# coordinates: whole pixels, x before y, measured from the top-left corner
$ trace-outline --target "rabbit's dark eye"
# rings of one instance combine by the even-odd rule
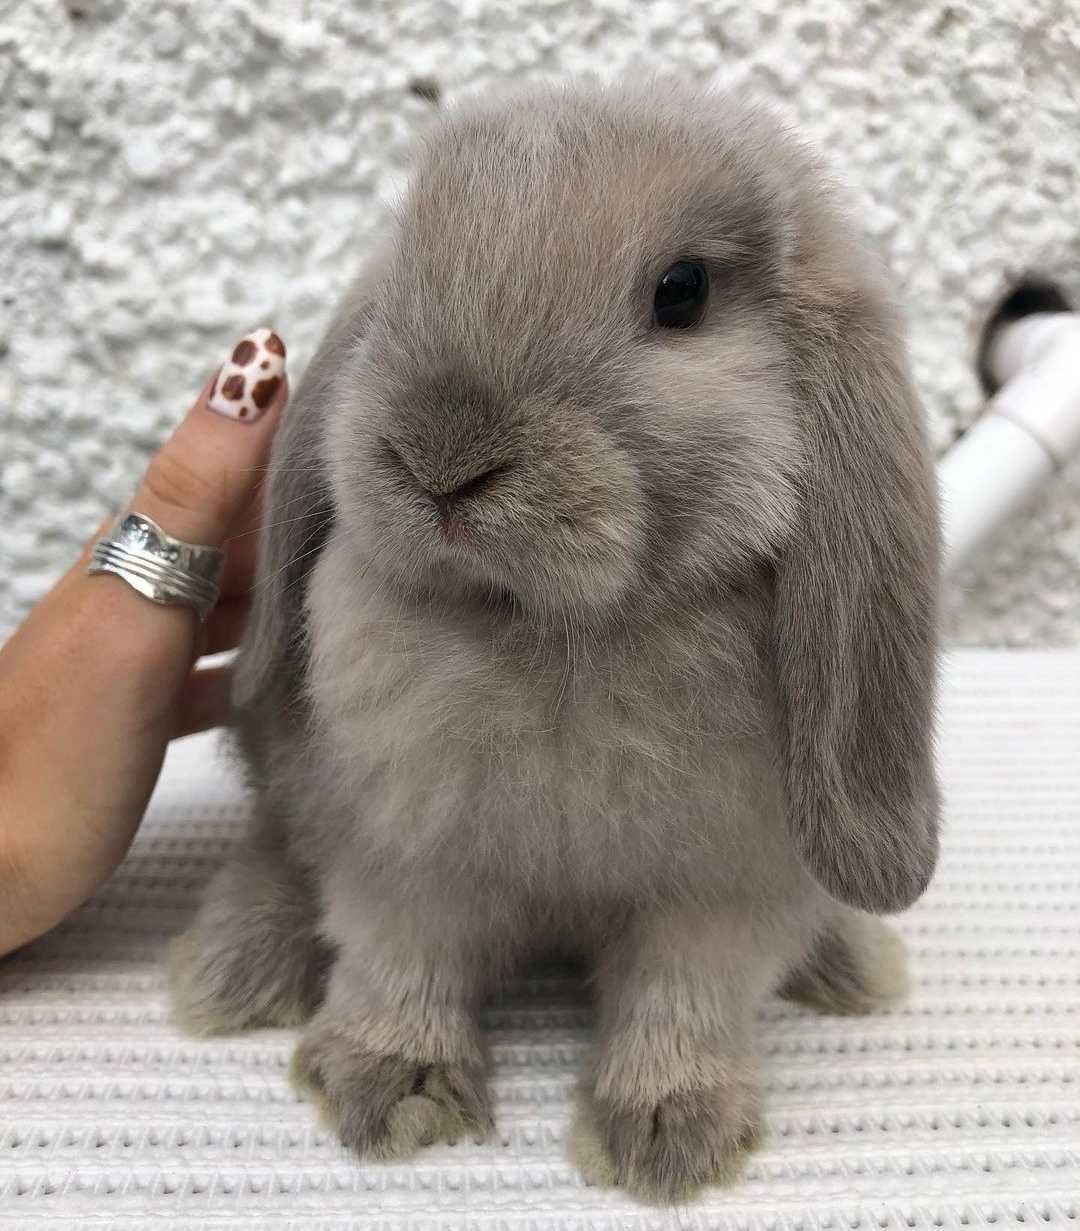
[[[696,325],[703,317],[708,297],[709,287],[708,274],[703,264],[697,261],[684,260],[674,263],[661,277],[656,288],[654,302],[654,317],[656,324],[662,327],[684,329]]]

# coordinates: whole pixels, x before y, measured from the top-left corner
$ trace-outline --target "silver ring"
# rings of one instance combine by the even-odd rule
[[[225,554],[217,548],[190,544],[168,535],[153,520],[140,513],[130,513],[120,517],[110,530],[94,544],[88,574],[111,574],[119,577],[143,596],[158,604],[191,606],[203,620],[217,601],[219,580]]]

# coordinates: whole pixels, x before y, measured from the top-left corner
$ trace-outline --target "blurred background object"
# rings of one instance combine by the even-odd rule
[[[1010,520],[1025,511],[1034,498],[1046,491],[1056,476],[1069,468],[1080,447],[1080,313],[1073,312],[1066,297],[1052,281],[1027,277],[1010,290],[988,319],[979,348],[979,375],[990,400],[979,417],[950,448],[937,464],[944,528],[946,574],[951,575],[977,557]]]
[[[1080,301],[1080,7],[1068,0],[765,0],[752,6],[730,0],[500,0],[365,0],[176,0],[17,0],[0,11],[0,636],[44,590],[86,533],[120,499],[227,339],[268,322],[287,335],[299,372],[387,203],[407,176],[410,147],[443,105],[492,82],[577,73],[611,76],[655,70],[746,89],[772,102],[831,157],[873,242],[888,262],[909,321],[913,362],[940,454],[976,419],[985,401],[974,366],[980,332],[993,306],[1024,269],[1047,269],[1075,304]],[[947,631],[954,642],[992,645],[1080,645],[1080,467],[1074,462],[949,582]]]

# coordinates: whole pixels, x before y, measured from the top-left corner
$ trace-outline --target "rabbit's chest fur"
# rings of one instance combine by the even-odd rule
[[[349,860],[421,883],[425,873],[494,892],[592,902],[631,894],[684,895],[688,892],[754,891],[767,868],[776,886],[800,874],[781,820],[778,791],[765,731],[761,654],[748,613],[733,608],[587,638],[571,627],[552,637],[526,632],[501,617],[413,609],[373,581],[356,578],[356,564],[341,544],[331,544],[315,569],[309,594],[311,665],[308,684],[315,722],[311,753],[323,795],[330,792],[323,859]]]

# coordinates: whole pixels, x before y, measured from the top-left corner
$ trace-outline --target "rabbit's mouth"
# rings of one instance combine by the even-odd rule
[[[437,523],[437,532],[441,540],[449,545],[467,550],[475,548],[479,543],[474,527],[460,514],[450,511],[444,512],[440,511]]]

